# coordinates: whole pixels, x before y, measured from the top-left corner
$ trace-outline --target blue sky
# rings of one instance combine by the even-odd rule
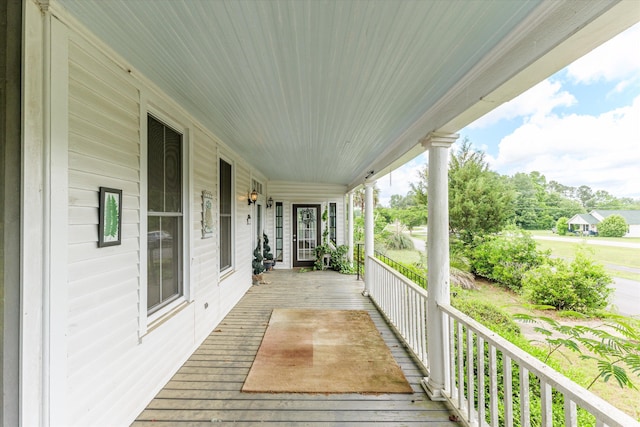
[[[547,179],[571,186],[589,185],[593,190],[606,190],[616,196],[640,198],[640,52],[640,24],[637,24],[511,101],[501,106],[460,131],[460,140],[467,136],[474,146],[485,152],[492,169],[502,174],[512,175],[518,172],[540,171]],[[428,157],[424,154],[377,181],[381,203],[387,206],[391,194],[405,195],[410,188],[409,183],[418,181],[417,172],[424,167]]]

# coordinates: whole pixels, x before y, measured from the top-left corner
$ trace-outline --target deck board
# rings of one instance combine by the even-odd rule
[[[443,402],[430,402],[419,383],[424,375],[369,299],[361,296],[362,284],[352,277],[326,271],[301,273],[293,271],[276,270],[265,275],[270,284],[252,287],[236,306],[211,333],[133,423],[134,427],[170,425],[185,427],[208,425],[223,426],[336,426],[353,425],[454,426],[460,424],[449,421],[450,410]],[[345,309],[366,310],[413,388],[414,394],[353,394],[245,393],[240,392],[265,332],[273,308]]]

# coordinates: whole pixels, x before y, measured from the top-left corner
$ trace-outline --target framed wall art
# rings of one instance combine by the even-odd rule
[[[213,223],[213,195],[211,191],[202,190],[202,237],[203,239],[212,237],[214,224]]]
[[[100,187],[99,192],[99,212],[98,247],[112,246],[121,244],[122,214],[122,190]]]

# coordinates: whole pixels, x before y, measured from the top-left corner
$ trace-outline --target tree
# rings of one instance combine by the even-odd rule
[[[427,223],[427,208],[415,206],[405,209],[398,212],[398,218],[407,228],[411,234],[413,229],[416,227]]]
[[[575,195],[582,204],[585,209],[593,209],[591,202],[594,196],[593,192],[590,187],[586,186],[587,185],[582,185],[576,189]]]
[[[564,217],[562,217],[557,220],[556,225],[556,229],[558,234],[563,236],[567,234],[568,230],[568,218]]]
[[[450,227],[451,231],[458,233],[463,240],[468,243],[472,241],[474,236],[500,231],[514,215],[514,209],[513,205],[514,195],[512,188],[508,183],[508,178],[489,170],[484,153],[473,149],[469,141],[466,137],[459,149],[452,152],[450,157],[449,174],[449,205]]]
[[[427,206],[428,198],[427,194],[428,172],[428,167],[426,164],[423,169],[418,172],[419,180],[417,183],[410,183],[412,193],[414,198],[414,203],[419,206]]]
[[[542,207],[538,204],[537,193],[534,182],[528,174],[522,173],[516,173],[511,180],[515,191],[515,223],[520,227],[526,229],[533,229],[544,228],[538,226],[538,221],[539,217],[542,212]]]
[[[628,231],[628,225],[625,220],[622,216],[617,214],[613,214],[605,218],[598,225],[598,232],[599,236],[606,237],[623,237]]]
[[[363,186],[354,192],[354,205],[360,207],[361,212],[364,213],[365,209],[365,190]],[[379,194],[380,190],[378,189],[376,184],[374,184],[373,189],[373,204],[374,210],[379,202]]]
[[[413,191],[408,191],[407,195],[403,196],[395,194],[390,197],[389,207],[397,209],[403,209],[411,206],[415,206],[415,201]]]

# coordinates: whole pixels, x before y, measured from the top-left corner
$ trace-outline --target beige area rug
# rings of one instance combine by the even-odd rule
[[[335,393],[412,393],[412,389],[372,321],[368,313],[361,310],[314,310],[274,309],[265,335],[243,387],[242,392]]]

